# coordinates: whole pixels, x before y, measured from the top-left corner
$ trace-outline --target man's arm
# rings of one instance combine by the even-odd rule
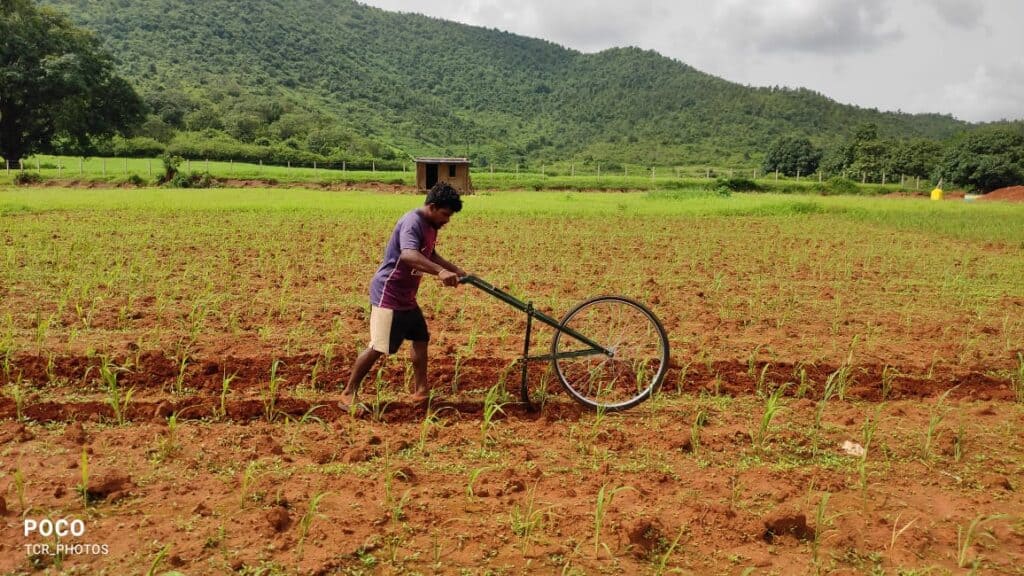
[[[451,263],[441,256],[435,251],[430,258],[433,262],[439,264],[445,269],[454,273],[461,277],[465,276],[468,274],[457,265]]]
[[[449,286],[455,286],[458,282],[458,274],[429,259],[416,249],[402,249],[400,256],[400,261],[416,270],[438,276],[442,283]]]

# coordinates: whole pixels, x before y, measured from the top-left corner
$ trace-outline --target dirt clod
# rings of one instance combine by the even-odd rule
[[[777,537],[792,536],[801,540],[809,540],[814,538],[814,530],[807,525],[805,514],[787,506],[783,506],[769,513],[763,520],[765,529],[763,537],[766,542],[772,543]]]
[[[67,441],[76,445],[82,445],[86,443],[88,439],[88,437],[82,424],[76,421],[68,425],[65,429],[63,437]]]
[[[92,500],[107,500],[112,502],[121,498],[125,495],[134,487],[130,476],[113,472],[90,479],[86,491],[88,498]]]
[[[346,452],[343,458],[344,463],[355,463],[366,462],[370,460],[374,457],[374,453],[370,448],[363,446],[355,447]]]
[[[278,506],[268,511],[265,517],[268,522],[275,532],[281,533],[288,528],[291,522],[287,509],[281,506]]]
[[[639,519],[626,528],[626,533],[633,555],[639,559],[649,559],[657,553],[665,546],[666,540],[664,531],[657,520]]]

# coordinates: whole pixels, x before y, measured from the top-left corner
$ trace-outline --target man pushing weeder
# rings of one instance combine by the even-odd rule
[[[458,192],[446,183],[438,183],[427,194],[424,205],[405,214],[397,222],[386,246],[384,260],[372,279],[370,286],[370,344],[356,359],[347,384],[343,390],[340,407],[347,412],[354,406],[358,390],[366,375],[381,356],[397,353],[403,340],[411,340],[415,387],[410,401],[417,404],[429,402],[430,388],[427,378],[429,331],[416,297],[422,275],[426,273],[436,275],[443,285],[449,287],[458,287],[459,278],[468,275],[464,270],[441,257],[435,250],[437,233],[463,205]]]

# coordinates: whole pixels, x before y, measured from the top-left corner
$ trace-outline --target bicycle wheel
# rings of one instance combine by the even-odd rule
[[[661,384],[669,366],[669,349],[667,336],[660,322],[653,313],[641,304],[625,297],[613,296],[601,296],[584,302],[565,315],[552,341],[552,363],[562,385],[574,399],[595,410],[615,411],[633,407],[648,398]],[[591,341],[587,343],[576,336],[581,336]],[[608,353],[595,347],[591,344],[597,344]]]

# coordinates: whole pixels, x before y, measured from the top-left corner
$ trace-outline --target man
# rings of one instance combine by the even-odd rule
[[[456,287],[460,277],[468,275],[464,270],[446,260],[435,251],[437,231],[448,223],[453,214],[461,210],[462,202],[458,192],[446,183],[441,182],[434,186],[427,195],[424,205],[407,213],[399,219],[386,246],[384,260],[371,281],[370,345],[356,359],[348,383],[342,392],[341,407],[346,411],[354,405],[356,395],[365,376],[382,355],[396,353],[404,340],[411,340],[415,387],[411,400],[414,404],[428,402],[430,389],[427,380],[427,354],[429,335],[427,323],[415,299],[422,275],[426,273],[436,275],[444,286]]]

